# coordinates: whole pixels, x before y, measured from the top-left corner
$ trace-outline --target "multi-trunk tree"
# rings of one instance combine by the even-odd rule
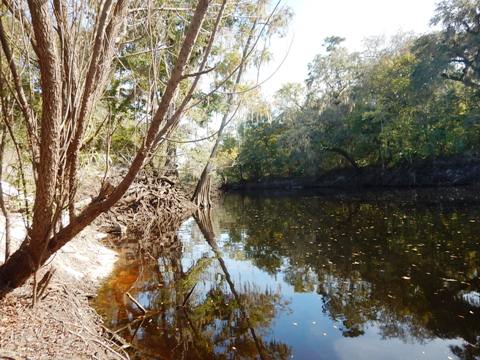
[[[145,3],[131,0],[108,0],[90,3],[63,0],[18,2],[2,0],[0,29],[1,51],[8,69],[8,87],[16,101],[16,112],[21,118],[23,133],[18,132],[12,137],[26,140],[29,164],[34,177],[34,202],[27,236],[18,250],[14,252],[0,268],[0,297],[22,284],[45,263],[47,259],[121,198],[144,165],[154,156],[155,152],[176,127],[180,118],[189,107],[200,77],[209,70],[209,57],[218,29],[224,26],[235,10],[236,2],[230,4],[230,14],[225,13],[227,1],[204,0],[177,2],[162,1]],[[178,14],[174,28],[177,32],[174,46],[164,46],[169,52],[169,68],[156,79],[162,86],[156,87],[155,97],[141,122],[144,131],[125,176],[116,184],[109,184],[107,175],[99,188],[97,196],[79,212],[74,208],[80,174],[80,154],[85,147],[99,103],[105,90],[118,74],[119,56],[128,46],[147,35],[129,32],[140,22],[146,23],[144,17],[145,12],[156,15],[172,11]],[[146,48],[151,54],[161,50],[157,42]],[[66,212],[69,216],[64,224],[62,220]]]

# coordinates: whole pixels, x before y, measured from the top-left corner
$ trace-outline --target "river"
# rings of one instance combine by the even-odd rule
[[[163,234],[153,241],[132,240],[123,246],[115,270],[99,291],[94,307],[105,318],[106,324],[133,345],[132,358],[147,359],[474,359],[480,356],[480,207],[474,202],[427,200],[445,197],[443,191],[426,198],[410,192],[384,196],[329,196],[310,194],[255,196],[228,195],[210,212],[203,212],[178,224],[170,222],[163,226]],[[146,314],[128,297],[127,292],[146,310]]]

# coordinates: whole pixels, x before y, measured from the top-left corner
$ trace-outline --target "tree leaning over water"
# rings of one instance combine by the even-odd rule
[[[0,298],[22,284],[46,262],[48,258],[68,242],[101,214],[113,206],[124,194],[142,168],[152,157],[157,149],[175,128],[188,106],[200,77],[206,72],[207,61],[217,30],[220,26],[226,1],[220,2],[205,0],[194,2],[185,1],[182,7],[175,10],[185,12],[177,26],[184,33],[172,68],[165,80],[163,90],[157,106],[145,123],[146,131],[125,175],[117,185],[111,185],[105,180],[93,201],[77,214],[74,205],[79,177],[79,156],[96,107],[114,72],[113,65],[122,47],[129,43],[128,32],[129,21],[138,21],[137,13],[142,10],[143,3],[126,0],[108,0],[88,5],[58,0],[52,2],[31,0],[25,3],[4,0],[2,10],[7,14],[1,18],[0,31],[2,54],[8,65],[8,74],[2,67],[2,81],[8,80],[8,86],[14,94],[24,136],[27,140],[31,167],[35,180],[35,197],[31,222],[26,238],[18,249],[0,268]],[[179,94],[183,96],[173,112],[169,112],[174,98]],[[168,10],[169,2],[163,2],[156,8],[159,12]],[[69,221],[61,225],[62,214],[69,209]]]
[[[221,118],[219,127],[210,153],[196,186],[192,200],[199,208],[208,208],[212,206],[210,195],[214,163],[225,135],[226,127],[237,117],[237,112],[241,106],[244,94],[257,88],[258,84],[252,85],[245,82],[244,77],[253,67],[257,67],[257,82],[262,63],[269,60],[267,45],[272,36],[276,34],[282,36],[291,15],[291,10],[287,7],[279,9],[281,1],[277,2],[270,13],[267,12],[268,1],[261,0],[249,10],[247,20],[241,26],[240,36],[231,53],[226,56],[226,63],[232,58],[238,58],[234,65],[233,72],[235,74],[232,81],[224,84],[222,89],[225,94],[224,104],[220,108],[219,114]],[[264,47],[260,49],[259,42],[264,41]]]
[[[222,138],[223,132],[228,124],[230,113],[232,110],[234,98],[234,94],[230,92],[227,96],[226,105],[226,109],[224,111],[217,136],[209,157],[202,172],[193,195],[192,200],[196,205],[202,208],[207,208],[211,206],[210,191],[211,193],[211,182],[212,162],[215,157]],[[246,66],[247,59],[251,50],[252,42],[257,24],[259,18],[255,18],[253,22],[244,47],[242,53],[236,76],[235,78],[234,89],[239,85]],[[235,112],[234,114],[231,116],[235,116]]]

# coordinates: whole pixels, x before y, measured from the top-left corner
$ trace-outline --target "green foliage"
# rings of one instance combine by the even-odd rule
[[[433,22],[444,26],[443,31],[415,38],[399,37],[388,46],[369,48],[363,53],[352,53],[342,46],[342,38],[330,37],[325,40],[324,51],[315,57],[309,67],[309,74],[304,86],[297,84],[287,84],[276,93],[273,115],[260,117],[250,114],[239,132],[239,154],[230,173],[230,178],[236,173],[237,180],[257,180],[265,177],[314,176],[330,169],[348,166],[393,166],[399,163],[458,154],[473,155],[480,151],[479,92],[476,59],[468,59],[471,54],[480,52],[480,41],[470,32],[480,30],[479,17],[472,18],[472,1],[452,1],[441,2]]]
[[[479,2],[475,0],[443,0],[438,3],[435,16],[432,20],[432,24],[441,26],[442,30],[434,33],[428,34],[417,39],[413,48],[419,60],[415,74],[417,85],[422,86],[433,80],[438,80],[442,77],[451,80],[458,81],[467,86],[478,89],[480,85],[480,60],[478,53],[480,46],[480,29]]]
[[[285,132],[287,128],[282,122],[276,121],[271,122],[265,117],[251,117],[242,127],[242,142],[240,146],[239,153],[234,169],[242,180],[251,179],[257,179],[270,176],[287,176],[294,175],[296,169],[294,155],[283,142]]]

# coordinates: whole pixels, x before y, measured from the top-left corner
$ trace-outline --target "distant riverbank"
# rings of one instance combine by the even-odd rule
[[[349,168],[335,169],[317,177],[266,178],[255,181],[247,181],[227,184],[222,187],[226,191],[246,191],[253,192],[267,190],[323,189],[359,190],[370,188],[405,188],[428,187],[442,187],[459,186],[480,185],[480,157],[473,157],[456,156],[442,159],[430,159],[397,165],[389,168],[384,168],[380,166],[370,166],[357,169]]]

